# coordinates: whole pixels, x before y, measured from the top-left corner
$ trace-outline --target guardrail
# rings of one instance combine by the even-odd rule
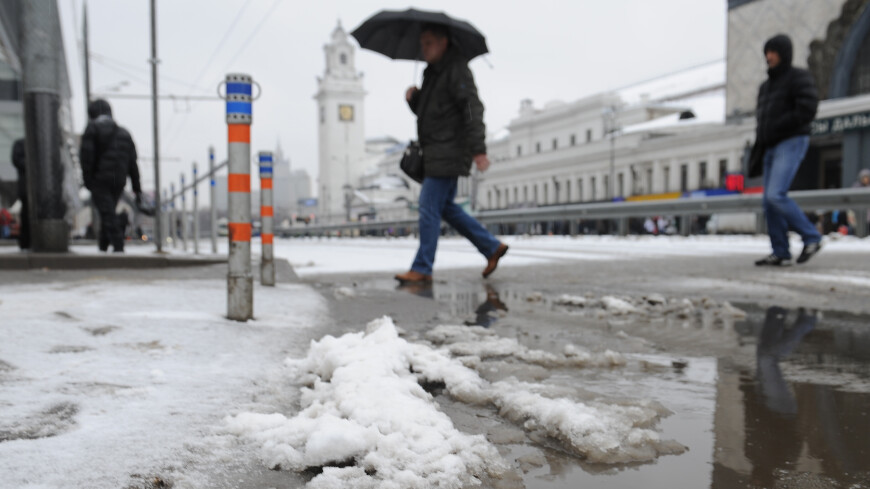
[[[567,204],[530,208],[488,210],[473,214],[482,224],[515,224],[537,222],[572,221],[572,235],[576,232],[576,220],[618,220],[620,234],[628,233],[627,220],[633,217],[664,216],[692,216],[728,213],[752,212],[762,214],[762,194],[737,194],[711,197],[625,202],[604,202]],[[857,219],[856,234],[862,238],[868,235],[867,217],[870,206],[870,189],[837,189],[789,192],[789,196],[805,211],[855,210]],[[402,220],[353,222],[328,225],[313,225],[283,229],[282,234],[291,236],[336,234],[351,231],[367,232],[394,229],[416,230],[417,219]],[[688,219],[684,219],[683,234],[688,234]]]

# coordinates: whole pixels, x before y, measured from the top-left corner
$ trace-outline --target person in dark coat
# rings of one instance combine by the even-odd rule
[[[805,246],[796,263],[804,263],[821,249],[821,235],[793,200],[788,197],[787,193],[809,147],[810,124],[815,117],[818,105],[818,95],[813,78],[807,70],[792,67],[793,46],[788,36],[778,35],[765,42],[764,51],[768,66],[768,79],[760,87],[756,111],[757,120],[756,139],[750,161],[750,177],[762,174],[764,183],[763,206],[773,251],[770,255],[754,263],[759,266],[786,266],[791,264],[788,236],[789,227],[799,232]]]
[[[91,193],[93,202],[100,216],[101,225],[98,241],[100,251],[107,251],[110,244],[115,252],[124,252],[124,237],[115,212],[119,200],[129,176],[135,194],[137,206],[141,201],[141,190],[135,145],[128,131],[117,124],[112,118],[111,107],[104,99],[92,101],[88,108],[89,122],[82,137],[80,152],[80,160],[85,185]]]
[[[431,282],[434,262],[442,219],[470,241],[488,261],[482,276],[487,277],[495,270],[499,260],[507,252],[508,246],[500,242],[479,223],[454,202],[457,190],[458,176],[469,176],[472,161],[482,173],[491,165],[486,153],[483,108],[467,61],[459,51],[451,47],[447,27],[437,24],[430,24],[423,27],[420,38],[422,55],[428,65],[424,72],[422,88],[410,87],[406,92],[406,100],[417,119],[418,137],[423,154],[424,178],[419,199],[420,246],[409,272],[394,277],[401,282]]]
[[[31,238],[29,212],[29,203],[27,189],[26,156],[25,141],[22,137],[14,141],[12,149],[11,157],[13,165],[17,171],[18,177],[17,183],[18,197],[21,203],[21,210],[19,216],[19,231],[18,240],[19,248],[23,250],[29,249],[31,244]]]

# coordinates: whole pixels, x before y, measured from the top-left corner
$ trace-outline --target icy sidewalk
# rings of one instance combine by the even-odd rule
[[[226,286],[222,279],[142,281],[96,279],[40,285],[0,285],[0,478],[2,487],[29,488],[87,487],[91,489],[129,487],[136,479],[181,474],[176,487],[209,487],[195,472],[199,467],[236,458],[234,437],[225,434],[224,416],[240,409],[278,409],[283,393],[267,383],[286,356],[301,354],[327,312],[322,297],[306,286],[284,284],[274,288],[256,288],[254,321],[238,323],[224,319]]]

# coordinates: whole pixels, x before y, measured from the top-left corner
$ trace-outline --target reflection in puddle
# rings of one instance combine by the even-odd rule
[[[498,292],[490,284],[486,284],[486,298],[475,310],[475,320],[471,321],[465,321],[465,325],[472,326],[480,326],[487,328],[500,318],[499,311],[508,312],[507,306],[500,300]]]
[[[870,336],[866,330],[856,335],[852,324],[844,323],[826,325],[815,312],[803,310],[790,312],[777,306],[767,310],[763,324],[743,324],[743,333],[757,337],[755,374],[743,365],[733,368],[720,368],[715,426],[716,446],[714,458],[713,487],[721,488],[744,487],[870,487],[870,474],[867,464],[870,456],[870,396],[869,392],[849,392],[835,385],[825,371],[835,365],[850,365],[849,371],[867,382],[868,366],[865,358],[852,357],[854,342],[866,342]],[[794,379],[795,368],[803,373]]]
[[[434,298],[433,284],[430,282],[426,283],[420,282],[407,282],[405,283],[401,283],[396,286],[396,290],[405,292],[425,298]]]
[[[469,325],[492,327],[499,335],[523,337],[523,342],[535,347],[571,342],[590,348],[611,348],[630,354],[652,353],[689,358],[690,369],[707,361],[713,373],[709,382],[696,382],[680,371],[645,372],[567,369],[538,372],[538,381],[588,389],[607,395],[619,394],[659,400],[676,413],[662,422],[663,435],[690,446],[690,452],[642,466],[596,467],[535,443],[507,444],[511,460],[526,461],[523,483],[526,488],[585,487],[704,487],[723,488],[798,487],[870,488],[870,331],[868,318],[827,311],[787,310],[776,306],[763,311],[750,305],[740,306],[750,314],[745,320],[710,322],[703,316],[686,319],[645,317],[605,318],[572,311],[553,303],[560,293],[543,294],[538,302],[526,301],[532,291],[522,286],[487,289],[482,283],[440,282],[426,291],[444,313]],[[510,320],[497,321],[511,309]],[[676,472],[683,484],[673,484]],[[537,468],[542,456],[546,463]]]

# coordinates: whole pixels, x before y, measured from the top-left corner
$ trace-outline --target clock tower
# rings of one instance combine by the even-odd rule
[[[319,141],[319,172],[317,188],[319,201],[318,216],[322,222],[344,221],[345,216],[345,198],[348,185],[352,188],[358,185],[364,169],[365,147],[364,124],[364,91],[362,74],[356,71],[354,61],[355,49],[347,34],[339,23],[332,33],[331,42],[324,46],[326,66],[323,76],[318,78],[318,91],[316,95]]]

